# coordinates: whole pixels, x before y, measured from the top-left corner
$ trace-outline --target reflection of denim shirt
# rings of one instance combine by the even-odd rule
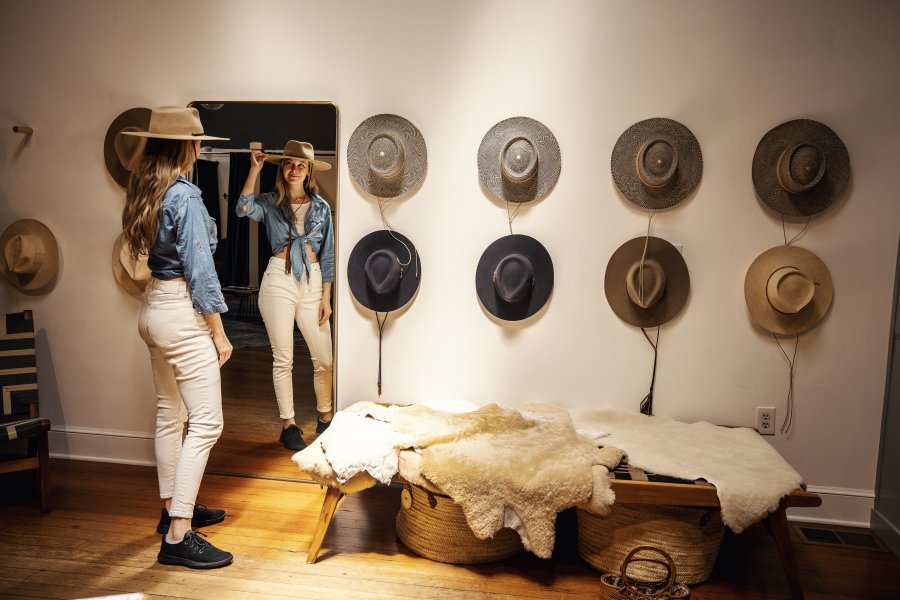
[[[154,278],[168,280],[183,276],[191,292],[193,307],[202,314],[222,313],[227,311],[212,256],[217,244],[217,228],[215,222],[209,215],[202,201],[201,190],[180,176],[165,192],[162,202],[158,237],[149,251],[148,265]]]
[[[300,235],[296,228],[293,229],[290,253],[292,271],[297,280],[301,280],[305,269],[309,273],[310,265],[309,258],[302,244],[307,243],[319,259],[323,283],[334,282],[334,240],[330,206],[323,198],[315,194],[311,194],[311,206],[304,220],[304,235]],[[247,216],[258,222],[265,224],[274,255],[288,244],[288,224],[276,206],[278,196],[277,192],[258,194],[240,195],[235,211],[238,217]]]

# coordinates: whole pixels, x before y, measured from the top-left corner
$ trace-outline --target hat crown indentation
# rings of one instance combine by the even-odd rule
[[[405,163],[405,148],[402,140],[398,137],[389,132],[383,132],[373,137],[369,145],[367,154],[370,171],[380,179],[393,179],[401,173]]]
[[[499,297],[508,303],[514,303],[525,299],[533,289],[535,280],[533,266],[529,258],[519,253],[513,253],[502,258],[497,264],[493,272],[492,277],[495,289]]]
[[[376,294],[384,294],[392,291],[398,287],[402,274],[402,270],[398,256],[390,249],[380,249],[371,253],[365,263],[364,269],[367,286]]]
[[[777,269],[770,275],[766,287],[766,296],[772,308],[781,313],[790,315],[798,313],[810,304],[815,294],[815,283],[804,271],[792,266],[785,266]]]
[[[30,235],[15,235],[8,241],[4,249],[4,256],[9,270],[18,275],[25,275],[32,274],[38,271],[43,263],[45,251],[42,240],[38,236]]]
[[[665,271],[659,263],[652,259],[636,260],[626,274],[626,287],[629,298],[633,303],[644,309],[653,307],[660,301],[665,293],[667,283]]]
[[[505,144],[500,155],[500,171],[504,178],[514,183],[521,183],[527,181],[533,177],[537,171],[539,158],[539,153],[537,147],[532,140],[525,136],[520,135],[512,138]]]
[[[825,174],[826,164],[825,153],[817,145],[807,142],[802,142],[784,150],[778,160],[776,172],[777,180],[780,186],[790,193],[799,193],[809,190],[817,185]]]
[[[638,152],[636,159],[636,169],[641,182],[648,187],[655,188],[664,186],[672,180],[678,167],[678,156],[677,149],[669,140],[660,137],[649,140],[642,145]]]

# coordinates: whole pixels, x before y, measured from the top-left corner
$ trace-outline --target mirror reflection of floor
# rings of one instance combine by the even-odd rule
[[[290,459],[294,452],[283,447],[278,440],[281,430],[281,425],[272,382],[272,355],[270,346],[238,347],[237,343],[231,359],[222,367],[224,431],[211,452],[206,471],[210,473],[244,475],[306,480],[310,479]],[[308,350],[303,344],[295,346],[295,360],[293,376],[296,420],[303,433],[304,440],[308,443],[315,439],[316,415],[312,378],[312,367]]]

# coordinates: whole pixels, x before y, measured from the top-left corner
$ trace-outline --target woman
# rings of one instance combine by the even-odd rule
[[[261,282],[258,305],[268,333],[273,353],[273,384],[282,422],[281,443],[288,449],[301,450],[306,446],[295,420],[292,373],[294,345],[294,322],[298,327],[311,353],[318,418],[316,431],[320,433],[326,429],[332,418],[332,342],[330,325],[332,284],[334,280],[334,241],[330,206],[319,194],[314,172],[332,168],[327,162],[315,160],[313,145],[292,140],[286,144],[282,155],[269,156],[261,152],[251,153],[251,168],[236,206],[236,215],[249,217],[265,224],[273,254]],[[256,183],[264,162],[281,163],[274,192],[254,194]]]
[[[142,157],[129,180],[122,220],[125,240],[130,246],[133,258],[146,251],[152,275],[140,313],[139,332],[149,349],[157,396],[155,447],[160,493],[164,505],[157,531],[163,534],[158,562],[198,568],[217,568],[231,563],[233,556],[197,536],[190,528],[221,522],[226,512],[194,504],[210,450],[223,428],[220,367],[231,356],[232,346],[224,333],[220,313],[227,310],[211,257],[216,245],[216,226],[203,205],[200,190],[183,177],[195,163],[200,150],[200,140],[223,139],[204,135],[198,112],[194,108],[162,107],[152,111],[148,132],[122,132],[147,138]],[[187,435],[183,438],[183,405],[189,422]]]

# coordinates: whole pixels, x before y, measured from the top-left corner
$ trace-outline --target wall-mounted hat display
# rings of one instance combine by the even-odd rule
[[[672,207],[686,199],[697,186],[701,178],[703,167],[702,155],[698,141],[685,125],[667,118],[650,118],[634,124],[622,133],[614,146],[611,159],[611,168],[614,181],[624,196],[635,205],[649,209],[663,209]]]
[[[0,273],[16,290],[28,295],[40,295],[48,293],[55,283],[59,265],[59,251],[55,237],[48,227],[39,221],[32,219],[21,219],[10,224],[0,237],[0,250],[4,254],[0,258]]]
[[[833,298],[833,282],[827,266],[812,251],[793,246],[778,246],[765,251],[754,260],[747,272],[744,286],[745,298],[751,319],[761,328],[772,333],[786,335],[802,334],[816,326],[827,314]]]
[[[534,315],[546,304],[552,292],[554,281],[553,263],[549,253],[539,241],[526,235],[512,234],[495,240],[484,251],[477,265],[475,277],[476,290],[481,303],[490,314],[507,321],[518,321]]]
[[[405,236],[394,231],[380,230],[364,236],[351,251],[348,264],[348,281],[351,292],[356,300],[365,307],[377,312],[386,312],[396,310],[407,304],[413,297],[418,288],[421,277],[421,265],[417,251],[413,243]]]
[[[365,192],[380,198],[391,198],[399,196],[413,189],[424,176],[427,163],[427,149],[421,132],[407,119],[393,114],[380,114],[368,118],[359,125],[350,137],[347,153],[348,166],[352,177]]]
[[[266,157],[266,162],[275,163],[280,163],[287,159],[304,159],[313,163],[313,169],[320,171],[326,171],[331,169],[331,164],[321,161],[315,159],[314,147],[311,143],[294,140],[289,140],[286,144],[282,154],[271,154]]]
[[[478,169],[481,180],[490,193],[501,201],[521,203],[543,198],[557,182],[561,169],[561,156],[558,143],[551,131],[539,121],[525,117],[513,117],[497,123],[484,135],[478,151]]]
[[[782,124],[768,131],[759,142],[754,155],[752,165],[752,179],[757,194],[762,201],[775,211],[792,216],[811,216],[823,211],[841,199],[848,186],[850,175],[850,164],[848,151],[840,138],[827,126],[814,120],[796,119]]]
[[[130,173],[134,168],[143,148],[145,141],[141,138],[133,136],[123,136],[119,134],[124,131],[146,131],[149,127],[151,112],[149,108],[130,108],[118,115],[109,126],[104,141],[104,159],[107,170],[116,182],[124,188],[128,185]]]
[[[687,266],[680,252],[666,240],[650,236],[644,236],[627,241],[614,252],[607,265],[604,283],[606,297],[612,309],[619,318],[631,325],[644,328],[658,326],[676,317],[686,304],[690,288],[690,279]]]
[[[129,245],[124,242],[124,233],[120,233],[114,243],[112,253],[112,270],[114,277],[120,288],[137,300],[142,300],[144,291],[151,277],[151,272],[147,264],[148,254],[140,254],[136,259],[131,256]]]

